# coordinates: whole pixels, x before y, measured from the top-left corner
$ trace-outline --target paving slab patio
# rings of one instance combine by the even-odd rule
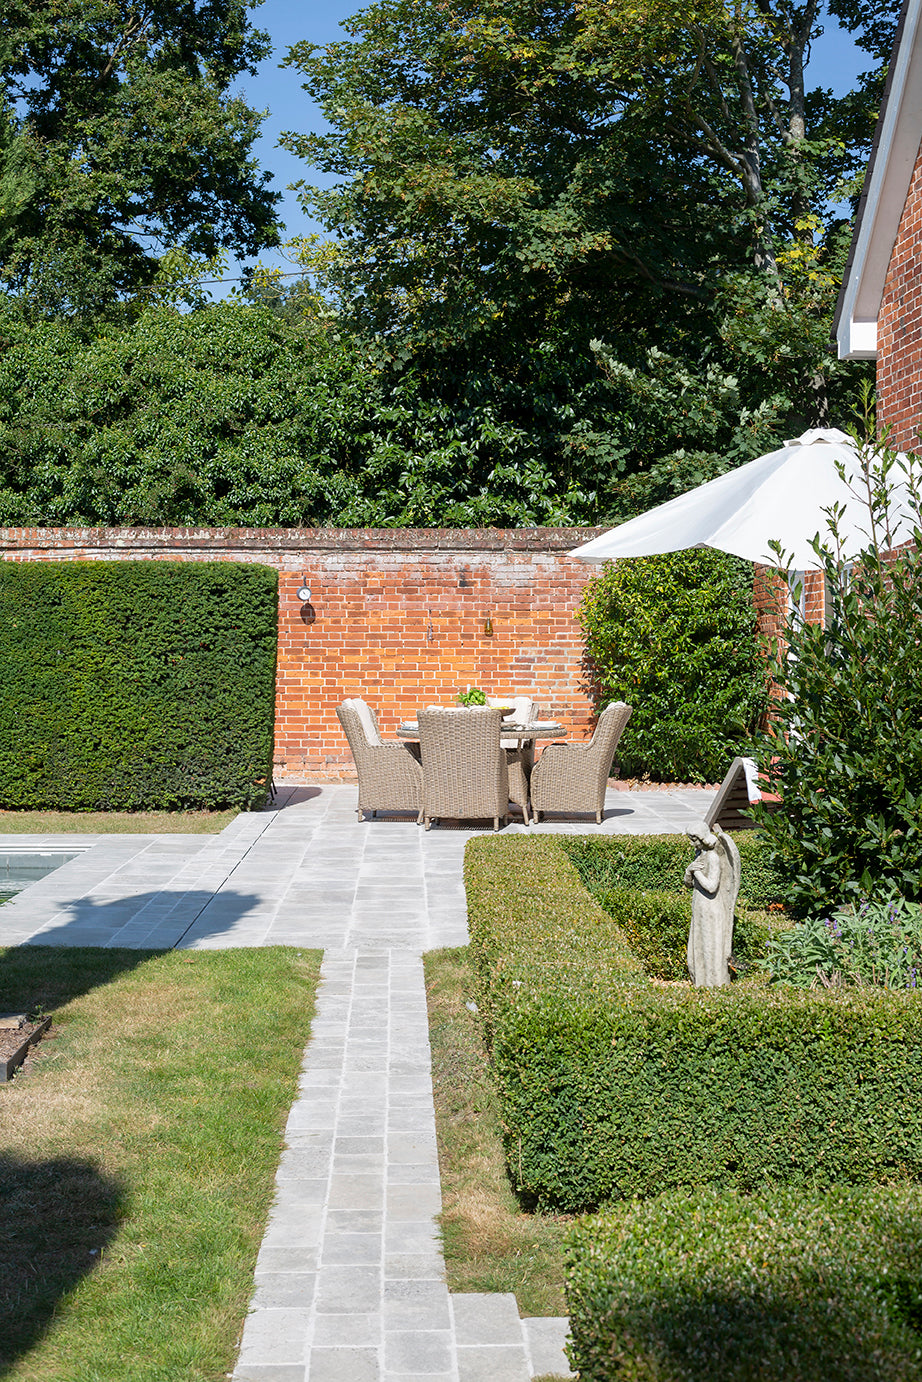
[[[513,1296],[449,1295],[436,1217],[441,1206],[422,955],[426,950],[468,942],[462,871],[464,843],[479,830],[449,822],[425,832],[411,819],[389,815],[357,823],[354,785],[285,785],[271,810],[240,814],[219,836],[0,836],[22,848],[66,851],[80,845],[80,854],[0,907],[0,945],[85,945],[197,949],[292,944],[324,949],[316,1015],[285,1137],[272,1211],[258,1259],[252,1305],[243,1332],[234,1382],[512,1382],[555,1371],[566,1377],[565,1320],[520,1321]],[[664,833],[682,830],[701,817],[714,795],[706,790],[678,789],[666,792],[609,792],[604,823],[552,819],[530,828],[537,833]],[[512,822],[503,833],[525,833],[524,825]]]

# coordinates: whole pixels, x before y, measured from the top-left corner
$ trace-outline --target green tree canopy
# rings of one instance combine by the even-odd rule
[[[446,409],[462,409],[473,386],[528,431],[526,415],[506,412],[514,396],[555,420],[542,434],[544,474],[561,510],[581,520],[627,517],[828,418],[861,368],[837,363],[829,349],[829,332],[849,231],[836,205],[856,190],[872,133],[897,0],[861,5],[835,0],[835,15],[815,1],[749,0],[729,8],[715,0],[587,0],[578,6],[539,0],[378,0],[347,22],[348,39],[322,48],[302,42],[289,55],[330,124],[327,133],[285,136],[286,146],[340,181],[331,188],[303,188],[302,199],[334,233],[337,253],[327,267],[346,323],[377,341]],[[840,99],[808,83],[810,46],[836,15],[865,46],[873,69],[857,90]]]
[[[262,117],[231,89],[236,78],[269,53],[268,35],[251,28],[244,0],[148,0],[136,7],[113,0],[61,0],[53,5],[6,0],[0,37],[0,283],[47,311],[92,308],[154,277],[159,252],[173,245],[193,254],[212,256],[222,247],[247,255],[277,240],[274,193],[250,153]]]
[[[778,248],[798,235],[815,238],[809,217],[824,214],[828,198],[863,163],[873,126],[880,83],[844,101],[807,87],[805,71],[811,43],[821,31],[818,1],[753,0],[728,8],[718,1],[591,0],[577,7],[552,0],[379,0],[347,23],[351,39],[327,47],[298,43],[289,54],[333,129],[325,134],[286,136],[287,146],[342,182],[332,189],[305,188],[304,198],[343,243],[341,282],[357,321],[378,331],[400,330],[456,340],[501,322],[503,327],[565,315],[609,336],[614,325],[632,333],[646,324],[653,288],[684,321],[688,305],[708,300],[728,273],[752,261],[776,275]],[[865,14],[842,8],[843,18],[863,34],[872,17],[879,45],[897,0],[881,0]]]

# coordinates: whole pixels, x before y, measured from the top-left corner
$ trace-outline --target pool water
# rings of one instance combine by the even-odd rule
[[[40,851],[31,846],[28,850],[5,849],[0,851],[0,903],[7,901],[28,885],[46,876],[74,858],[82,851],[78,850],[63,851],[59,849]]]

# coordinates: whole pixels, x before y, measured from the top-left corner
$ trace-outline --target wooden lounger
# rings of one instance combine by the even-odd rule
[[[763,791],[760,784],[758,768],[754,758],[737,757],[733,761],[705,818],[708,825],[720,825],[724,830],[753,829],[754,822],[748,813],[751,806],[760,802],[770,810],[777,809],[781,802],[777,795]]]

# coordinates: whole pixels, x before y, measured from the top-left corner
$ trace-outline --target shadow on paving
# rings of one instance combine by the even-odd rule
[[[0,952],[0,1011],[51,1011],[147,960],[150,956],[174,948],[215,896],[205,889],[185,893],[183,913],[176,918],[175,931],[167,945],[136,948],[106,944],[106,935],[115,936],[126,923],[124,900],[101,903],[81,898],[61,908],[70,912],[70,920],[19,945]],[[214,934],[230,928],[260,904],[253,894],[222,892],[220,908],[209,919]],[[131,900],[138,911],[163,894],[141,893]],[[92,943],[88,943],[87,932],[92,934]]]
[[[140,945],[155,929],[168,943],[163,945],[151,944],[146,948],[160,950],[173,948],[207,908],[211,907],[216,932],[231,928],[249,913],[264,905],[259,897],[227,890],[216,893],[206,889],[190,889],[177,896],[176,904],[164,913],[164,893],[160,891],[139,892],[128,897],[102,902],[86,897],[56,904],[60,910],[69,913],[69,919],[50,930],[44,930],[34,936],[28,943],[36,946],[107,945],[114,941],[126,925],[135,931]],[[147,917],[143,914],[149,905],[152,911]]]
[[[28,1161],[0,1154],[0,1375],[5,1375],[15,1362],[34,1347],[50,1325],[61,1300],[100,1263],[104,1250],[113,1240],[126,1197],[125,1186],[100,1172],[90,1161],[67,1158]]]

